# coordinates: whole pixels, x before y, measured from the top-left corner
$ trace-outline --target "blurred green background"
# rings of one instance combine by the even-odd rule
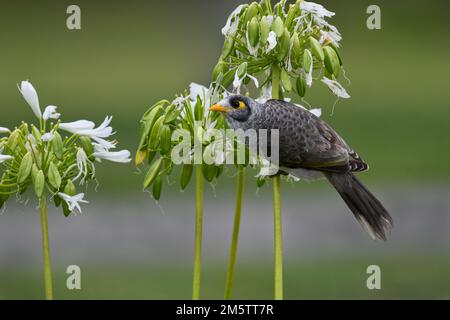
[[[338,101],[333,111],[335,100],[323,85],[317,84],[305,98],[312,106],[322,108],[324,117],[371,164],[371,170],[361,177],[388,205],[397,223],[387,244],[373,243],[365,236],[334,192],[323,182],[286,186],[283,205],[287,208],[285,224],[286,298],[450,298],[450,204],[448,200],[450,169],[449,49],[449,4],[444,1],[411,1],[406,2],[381,0],[382,30],[368,30],[366,9],[372,2],[355,0],[319,2],[337,15],[331,21],[343,34],[342,53],[346,74],[351,84],[342,79],[352,98]],[[220,53],[223,38],[219,30],[239,1],[87,1],[76,1],[81,8],[82,31],[69,31],[66,27],[68,1],[11,1],[2,3],[0,13],[0,84],[1,126],[13,127],[22,120],[35,121],[15,85],[28,78],[37,89],[42,105],[56,104],[65,121],[87,119],[101,122],[106,114],[114,116],[113,123],[120,146],[134,151],[137,142],[140,116],[154,102],[182,91],[192,82],[209,84],[211,71]],[[181,194],[176,180],[164,190],[162,202],[157,205],[141,188],[142,177],[132,165],[105,164],[98,167],[99,189],[90,191],[83,215],[65,219],[54,209],[49,216],[55,278],[56,298],[106,298],[173,299],[190,297],[194,209],[192,188]],[[0,298],[42,298],[40,238],[37,212],[33,203],[25,207],[19,202],[10,204],[0,219]],[[244,210],[243,233],[237,268],[235,298],[272,298],[272,244],[270,188],[264,188],[257,197],[253,173],[248,173],[246,206]],[[233,211],[234,189],[233,168],[205,194],[205,238],[202,298],[222,298]],[[65,289],[65,267],[76,263],[83,269],[82,290],[76,292]],[[369,264],[380,264],[383,273],[382,290],[370,291],[365,287],[366,269]]]

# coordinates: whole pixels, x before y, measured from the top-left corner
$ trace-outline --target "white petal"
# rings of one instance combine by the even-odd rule
[[[91,121],[85,120],[79,120],[74,122],[66,123],[60,123],[59,128],[62,128],[60,129],[73,133],[78,132],[76,131],[93,129],[95,127],[95,123]]]
[[[60,117],[60,113],[57,113],[56,111],[57,107],[52,105],[48,105],[44,111],[43,116],[44,121],[45,120],[47,120],[51,118],[53,119],[57,119]]]
[[[114,152],[108,152],[102,151],[104,152],[95,152],[93,156],[97,159],[103,159],[114,162],[123,163],[129,163],[131,160],[130,156],[130,152],[127,150],[120,150],[122,151]]]
[[[337,96],[345,99],[350,98],[350,96],[340,83],[334,80],[332,80],[326,77],[324,77],[321,81],[328,86],[331,91]]]
[[[245,5],[239,5],[229,16],[227,20],[226,24],[222,29],[222,34],[226,36],[227,35],[232,35],[236,32],[239,21],[236,16],[241,12],[244,6]]]
[[[315,115],[315,116],[320,117],[322,113],[322,110],[320,108],[317,108],[313,109],[309,109],[309,113],[310,112]]]
[[[271,31],[268,36],[267,41],[269,45],[267,49],[266,48],[266,53],[270,52],[270,51],[276,47],[277,43],[277,37],[275,32],[273,31]]]
[[[4,127],[0,127],[0,134],[5,133],[10,133],[10,130],[8,128]]]
[[[46,132],[43,136],[42,134],[41,140],[45,142],[51,141],[54,137],[54,134],[50,132],[47,133]]]
[[[331,17],[335,15],[335,13],[327,10],[321,5],[313,2],[301,1],[299,5],[302,10],[302,11],[307,12],[319,17]]]
[[[15,158],[9,155],[4,155],[0,154],[0,163],[2,163],[9,160],[13,160],[11,159]]]
[[[40,119],[42,116],[41,110],[40,109],[38,96],[36,91],[32,84],[28,81],[22,81],[20,85],[19,90],[28,104],[29,104],[32,110],[36,117]]]

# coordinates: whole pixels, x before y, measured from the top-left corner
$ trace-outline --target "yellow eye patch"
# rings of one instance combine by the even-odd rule
[[[246,106],[244,102],[243,101],[239,101],[239,105],[238,109],[242,109],[246,108]]]

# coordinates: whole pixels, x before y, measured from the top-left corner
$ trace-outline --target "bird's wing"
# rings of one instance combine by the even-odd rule
[[[273,119],[268,121],[273,123],[272,127],[280,130],[279,161],[282,166],[294,168],[303,168],[324,171],[340,172],[359,171],[363,171],[367,169],[367,165],[357,154],[329,125],[309,111],[287,102],[275,100],[271,100],[267,102],[270,111],[266,116]]]

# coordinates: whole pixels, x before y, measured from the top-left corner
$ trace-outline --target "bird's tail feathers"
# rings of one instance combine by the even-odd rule
[[[352,173],[325,173],[325,175],[330,182],[338,192],[353,213],[356,218],[374,240],[378,239],[386,241],[386,232],[393,227],[393,222],[391,217],[387,211],[380,202]]]

